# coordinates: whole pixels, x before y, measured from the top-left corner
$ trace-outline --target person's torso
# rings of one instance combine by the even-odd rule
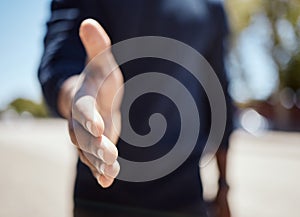
[[[196,142],[195,147],[189,158],[178,168],[166,176],[159,179],[147,182],[129,182],[117,180],[110,189],[101,189],[93,178],[87,167],[79,163],[75,194],[75,196],[98,201],[106,200],[104,202],[138,206],[157,209],[180,209],[188,204],[201,203],[202,199],[202,190],[198,164],[207,136],[210,126],[210,111],[208,101],[204,90],[197,80],[183,67],[169,61],[156,58],[142,58],[125,63],[121,67],[125,82],[143,73],[154,72],[164,73],[182,83],[191,95],[200,113],[189,115],[192,120],[197,114],[201,121],[198,140]],[[108,33],[111,38],[113,44],[131,38],[145,36],[160,36],[174,39],[186,43],[208,59],[220,30],[220,23],[225,21],[217,19],[214,10],[222,10],[221,6],[215,6],[203,0],[138,0],[128,1],[112,0],[108,1],[86,0],[84,6],[93,8],[85,8],[89,12],[88,16],[97,19]],[[166,120],[167,126],[164,136],[154,145],[150,147],[135,147],[121,139],[117,144],[120,156],[131,161],[143,162],[161,158],[171,150],[178,140],[181,129],[181,114],[176,104],[169,98],[159,93],[151,92],[138,97],[131,106],[128,119],[133,129],[137,134],[146,135],[151,131],[149,124],[149,118],[156,113],[162,114]],[[168,89],[172,89],[176,95],[180,95],[179,90],[174,88],[167,83],[162,82],[155,85]],[[125,87],[125,98],[127,93]],[[185,103],[186,98],[181,101]],[[184,141],[181,145],[185,147]]]

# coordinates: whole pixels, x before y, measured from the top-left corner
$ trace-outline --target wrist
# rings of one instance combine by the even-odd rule
[[[218,183],[219,189],[229,189],[229,186],[226,180],[226,178],[219,178]]]
[[[78,75],[77,75],[69,77],[64,83],[63,83],[59,92],[57,106],[58,106],[58,110],[61,116],[62,116],[67,119],[71,116],[72,102],[73,99],[75,94],[75,88],[77,83],[78,77]]]

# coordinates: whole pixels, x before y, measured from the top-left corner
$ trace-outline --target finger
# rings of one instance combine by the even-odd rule
[[[111,46],[111,42],[110,39],[105,31],[100,24],[96,21],[92,19],[86,19],[81,23],[80,30],[80,37],[83,44],[86,50],[88,57],[89,61],[93,58],[98,54]]]
[[[78,150],[79,157],[81,161],[81,162],[85,164],[85,165],[89,167],[95,178],[99,173],[98,171],[94,166],[91,162],[90,163],[86,156],[86,154],[83,154],[83,151],[79,149]]]
[[[118,151],[116,147],[107,137],[103,135],[100,137],[95,137],[93,136],[82,127],[78,122],[74,120],[73,123],[74,130],[73,137],[75,137],[75,141],[74,144],[78,146],[77,147],[85,152],[89,153],[102,160],[106,163],[106,164],[111,165],[115,162],[118,156]]]
[[[95,137],[99,137],[103,134],[104,130],[104,122],[96,107],[96,102],[94,98],[92,96],[86,95],[87,96],[82,96],[77,99],[75,99],[75,102],[72,108],[72,117],[76,120],[90,133]]]
[[[102,139],[100,145],[100,149],[104,150],[103,151],[103,158],[105,163],[109,165],[111,165],[117,160],[118,154],[118,150],[115,144],[110,141],[106,136],[102,135]]]
[[[91,171],[93,175],[96,179],[100,186],[101,185],[103,188],[103,184],[106,187],[110,186],[112,183],[111,181],[111,183],[105,180],[107,179],[104,179],[104,184],[103,183],[102,185],[103,181],[100,181],[100,177],[105,175],[102,175],[104,174],[99,173],[97,169],[91,164],[83,152],[79,149],[78,150],[79,156],[81,161],[86,165],[88,166]]]
[[[98,183],[104,188],[107,188],[111,186],[114,181],[114,178],[103,176],[105,175],[99,175],[97,178]]]
[[[107,177],[114,178],[116,178],[120,171],[120,166],[118,161],[116,161],[111,165],[106,165],[105,163],[105,166],[103,170],[104,171],[104,175]]]
[[[104,175],[99,172],[98,171],[89,161],[86,156],[80,149],[79,152],[80,160],[89,167],[94,176],[97,180],[97,181],[103,188],[107,188],[107,187],[111,186],[114,180],[114,178],[109,176]]]
[[[84,152],[82,152],[83,154],[88,160],[97,170],[98,172],[106,177],[115,178],[118,174],[120,170],[120,166],[118,162],[116,160],[113,164],[109,165],[108,165],[94,156],[88,153]]]

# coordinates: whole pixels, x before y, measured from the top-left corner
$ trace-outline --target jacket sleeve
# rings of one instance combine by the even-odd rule
[[[44,51],[38,71],[38,76],[45,99],[52,113],[59,115],[57,108],[57,100],[59,91],[61,86],[66,79],[73,75],[78,74],[83,70],[86,57],[85,51],[78,34],[80,24],[84,17],[84,15],[81,9],[79,0],[53,0],[51,4],[51,16],[47,24],[47,32],[44,41]]]
[[[220,145],[220,149],[228,149],[229,145],[229,138],[234,128],[233,116],[235,109],[232,99],[229,93],[229,83],[227,71],[225,65],[226,56],[228,51],[228,39],[230,32],[225,11],[223,5],[220,3],[216,3],[213,7],[213,11],[214,21],[217,28],[217,32],[214,44],[212,50],[211,48],[210,61],[212,67],[216,73],[222,86],[226,102],[227,112],[226,126],[222,142]]]

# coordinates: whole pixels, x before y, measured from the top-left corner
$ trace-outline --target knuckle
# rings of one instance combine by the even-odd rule
[[[104,152],[104,159],[107,164],[112,165],[116,160],[118,156],[118,151],[116,147],[107,137],[103,136],[102,135],[102,140],[100,146],[100,148],[102,148]]]
[[[106,177],[115,178],[117,176],[120,170],[120,167],[118,162],[117,161],[112,165],[105,165],[104,170],[104,175],[108,176]]]
[[[114,178],[118,175],[120,170],[120,166],[118,162],[117,161],[113,164],[112,171],[112,177],[114,177]]]
[[[112,161],[115,162],[117,160],[118,156],[118,151],[115,145],[113,145],[111,151],[112,149],[111,155]]]

